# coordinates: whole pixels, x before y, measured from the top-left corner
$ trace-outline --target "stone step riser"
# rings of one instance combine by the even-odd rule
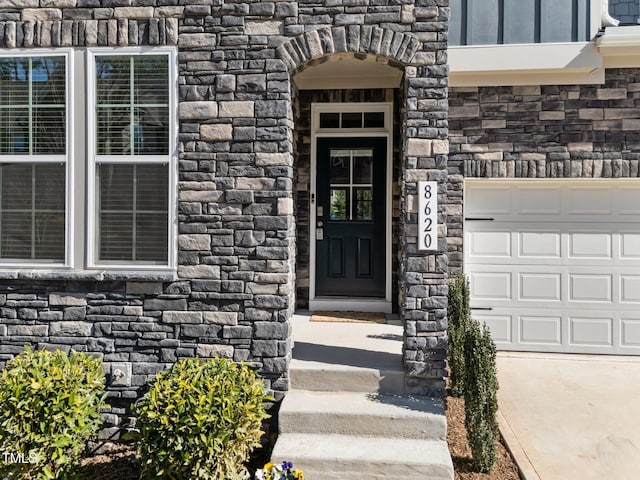
[[[430,474],[426,476],[422,465],[390,465],[387,463],[366,463],[367,474],[363,477],[363,464],[356,464],[352,462],[346,463],[336,463],[332,465],[328,465],[326,460],[320,460],[310,461],[306,459],[302,461],[293,460],[293,464],[304,472],[304,478],[308,480],[343,480],[348,479],[387,480],[391,478],[406,480],[452,480],[451,472],[444,468],[432,468]]]
[[[299,412],[281,412],[279,418],[280,434],[295,433],[324,434],[332,434],[395,438],[399,438],[431,440],[446,440],[446,427],[439,422],[427,420],[417,420],[413,418],[402,418],[386,417],[377,415],[339,414],[328,415],[310,412],[303,413]]]
[[[381,372],[376,370],[359,369],[347,370],[326,370],[293,368],[290,370],[291,388],[294,389],[316,391],[337,392],[341,391],[350,392],[383,393],[404,394],[404,373],[400,371]]]
[[[378,480],[400,479],[405,480],[452,480],[451,472],[444,468],[430,468],[431,472],[427,476],[424,472],[425,468],[421,465],[412,466],[410,465],[390,467],[387,463],[366,463],[366,469],[367,473],[363,476],[363,465],[340,463],[331,464],[325,460],[320,460],[310,461],[307,459],[303,460],[293,460],[294,466],[299,467],[304,472],[305,480],[334,480],[355,479]]]
[[[343,479],[373,479],[380,480],[394,478],[405,480],[453,480],[453,469],[446,441],[435,441],[415,440],[332,435],[295,434],[281,436],[273,452],[272,458],[276,461],[288,460],[292,462],[296,468],[303,470],[307,480]]]

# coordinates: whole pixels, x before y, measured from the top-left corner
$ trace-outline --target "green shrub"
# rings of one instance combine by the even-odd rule
[[[497,396],[498,385],[496,363],[496,347],[485,324],[482,328],[477,321],[472,321],[466,334],[465,343],[465,390],[464,394],[465,404],[465,422],[468,440],[471,448],[474,466],[478,471],[486,473],[492,469],[496,461],[497,449],[497,442],[499,433],[496,416],[498,407]]]
[[[469,327],[470,320],[470,311],[469,300],[470,294],[469,283],[466,277],[462,275],[454,275],[449,282],[448,305],[448,318],[449,354],[450,380],[450,392],[452,396],[461,397],[464,393],[464,376],[465,368],[464,345],[466,333]]]
[[[34,351],[27,347],[22,353],[7,363],[0,378],[0,451],[6,456],[13,453],[14,457],[0,458],[0,476],[28,480],[34,479],[73,478],[73,471],[79,462],[88,439],[96,434],[101,424],[100,408],[104,406],[104,373],[101,366],[101,360],[76,352],[68,354],[59,350],[52,352],[44,350]]]
[[[138,449],[141,455],[144,474],[149,478],[179,479],[196,478],[203,480],[230,480],[244,477],[246,471],[243,465],[247,460],[253,448],[259,445],[262,421],[267,417],[264,402],[271,398],[266,396],[264,385],[246,365],[239,365],[224,359],[204,361],[195,358],[180,360],[171,369],[157,375],[150,390],[140,401],[137,409],[139,418],[140,434]]]

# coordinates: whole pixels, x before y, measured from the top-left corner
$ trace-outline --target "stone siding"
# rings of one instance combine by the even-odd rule
[[[399,93],[398,186],[395,193],[402,215],[393,236],[398,239],[397,284],[400,312],[406,323],[404,356],[410,392],[441,396],[445,393],[447,251],[444,239],[435,254],[426,255],[416,251],[417,220],[416,189],[418,180],[440,181],[441,222],[445,227],[447,203],[447,99],[446,36],[449,12],[447,0],[357,0],[252,2],[244,0],[6,0],[0,3],[0,48],[175,45],[178,49],[179,103],[178,267],[175,277],[83,271],[70,273],[0,272],[0,359],[7,360],[27,343],[49,348],[62,345],[101,355],[109,372],[113,367],[131,373],[130,384],[108,383],[115,415],[126,419],[131,401],[140,394],[148,377],[182,356],[223,356],[250,361],[267,381],[279,401],[288,388],[288,369],[291,356],[290,317],[295,307],[296,246],[295,179],[304,175],[304,166],[294,162],[293,74],[335,53],[346,52],[362,60],[383,62],[405,71],[405,79]]]
[[[499,178],[615,178],[640,177],[640,69],[608,69],[606,73],[606,82],[601,85],[539,86],[456,88],[450,90],[449,124],[450,128],[449,187],[449,255],[452,271],[460,271],[462,267],[462,183],[464,177]]]

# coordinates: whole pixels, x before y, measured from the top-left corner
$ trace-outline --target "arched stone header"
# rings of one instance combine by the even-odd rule
[[[290,72],[295,70],[307,63],[335,53],[357,53],[380,56],[388,58],[391,64],[395,63],[399,66],[412,65],[421,44],[413,35],[376,26],[366,25],[351,25],[339,27],[327,27],[306,32],[294,38],[277,48],[277,53],[286,65]]]

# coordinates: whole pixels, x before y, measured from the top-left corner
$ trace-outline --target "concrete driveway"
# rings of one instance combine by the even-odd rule
[[[640,359],[636,357],[624,357],[519,353],[500,352],[497,360],[499,383],[500,428],[527,480],[634,480],[640,478]]]

